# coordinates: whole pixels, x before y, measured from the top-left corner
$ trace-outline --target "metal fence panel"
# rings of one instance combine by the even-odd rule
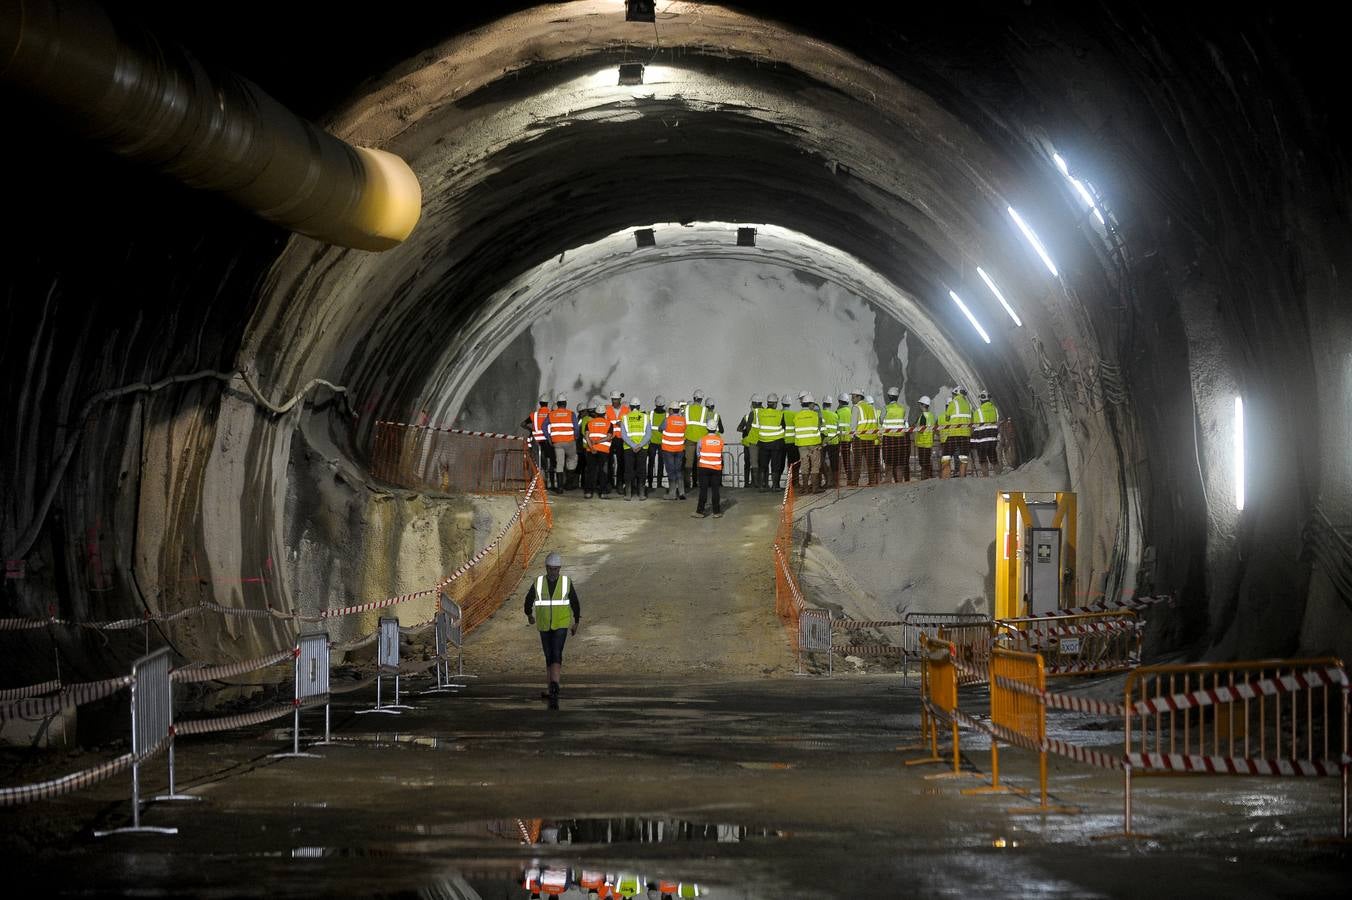
[[[399,648],[399,624],[397,618],[389,617],[381,617],[379,621],[378,652],[378,666],[383,669],[398,669],[400,661]]]
[[[800,616],[799,625],[799,639],[800,649],[805,652],[831,652],[832,646],[832,628],[829,614],[814,610],[804,610]]]
[[[166,647],[140,658],[133,664],[132,705],[132,753],[138,757],[152,751],[168,737],[172,726],[172,687],[170,677],[170,650]]]
[[[296,700],[329,695],[330,650],[328,633],[303,635],[298,640],[299,654],[297,660],[296,687]]]

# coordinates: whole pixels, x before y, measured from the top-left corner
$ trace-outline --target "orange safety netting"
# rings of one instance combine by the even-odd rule
[[[797,464],[791,466],[772,549],[772,558],[775,574],[775,601],[776,613],[784,624],[792,647],[796,649],[798,645],[799,620],[805,604],[797,579],[792,570],[791,561],[793,545],[793,518],[796,495]]]
[[[371,455],[371,472],[379,480],[411,489],[458,493],[492,494],[522,492],[528,487],[535,473],[526,440],[520,436],[390,422],[376,422]]]

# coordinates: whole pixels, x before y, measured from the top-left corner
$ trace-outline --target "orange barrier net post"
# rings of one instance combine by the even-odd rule
[[[1003,619],[998,621],[1000,636],[1012,649],[1041,654],[1045,660],[1046,674],[1050,677],[1130,671],[1140,665],[1144,626],[1134,611],[1124,610]]]
[[[1125,687],[1124,832],[1132,835],[1132,776],[1159,774],[1242,775],[1281,777],[1339,777],[1341,781],[1340,837],[1346,840],[1349,830],[1348,789],[1349,767],[1349,680],[1341,660],[1333,658],[1172,665],[1143,667],[1130,674]]]
[[[789,468],[788,477],[772,550],[772,560],[775,576],[775,604],[776,614],[784,625],[792,648],[797,650],[801,614],[805,604],[800,587],[791,567],[793,540],[793,514],[796,498],[797,463]]]
[[[928,719],[930,746],[930,756],[906,761],[907,766],[947,762],[946,758],[938,754],[938,732],[940,723],[948,722],[951,738],[952,771],[925,777],[929,779],[944,778],[978,777],[976,773],[966,773],[961,770],[958,700],[958,673],[955,663],[956,647],[945,641],[932,639],[922,633],[920,637],[922,652],[922,707],[928,715],[922,718],[922,725]]]
[[[449,493],[496,494],[522,492],[529,486],[536,470],[527,441],[518,436],[388,422],[376,422],[370,459],[372,474],[381,481],[415,490],[427,490]]]
[[[1039,765],[1039,804],[1035,806],[1009,809],[1010,814],[1077,813],[1075,808],[1050,805],[1048,801],[1048,776],[1046,730],[1046,706],[1042,696],[1045,692],[1046,675],[1044,661],[1039,654],[1010,650],[996,646],[992,651],[990,663],[991,732],[993,779],[992,791],[998,784],[998,741],[1002,740],[1037,753]]]

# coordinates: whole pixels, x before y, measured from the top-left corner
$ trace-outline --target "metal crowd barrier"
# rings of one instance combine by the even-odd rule
[[[434,667],[436,686],[421,692],[425,694],[454,692],[463,686],[452,683],[449,668],[452,646],[456,652],[457,669],[456,678],[474,677],[463,673],[463,647],[464,639],[462,610],[455,601],[443,594],[440,601],[440,608],[434,619]]]
[[[1349,832],[1349,680],[1341,660],[1334,658],[1173,665],[1141,667],[1128,676],[1125,691],[1124,831],[1132,834],[1132,782],[1133,776],[1190,774],[1341,778],[1340,834],[1345,840]]]
[[[998,621],[1000,641],[1012,649],[1041,654],[1046,662],[1046,675],[1051,676],[1097,674],[1132,670],[1140,664],[1144,625],[1133,611],[1123,610],[1002,619]]]
[[[370,709],[357,711],[356,714],[380,713],[398,715],[400,711],[414,708],[400,703],[400,636],[398,619],[391,617],[381,617],[378,623],[377,652],[377,694],[375,706]],[[394,704],[382,704],[383,677],[391,672],[394,676],[395,700]]]
[[[958,698],[959,672],[956,663],[956,647],[947,641],[932,639],[927,635],[921,634],[920,641],[922,651],[921,659],[922,745],[928,739],[929,756],[905,761],[905,765],[940,764],[949,761],[938,753],[938,734],[940,723],[948,723],[951,733],[951,753],[952,771],[929,777],[950,778],[966,777],[974,773],[964,773],[961,769]]]
[[[178,828],[142,826],[140,819],[140,765],[160,751],[172,737],[172,685],[170,677],[170,652],[167,646],[138,659],[133,663],[130,706],[132,747],[132,826],[93,833],[98,837],[123,833],[140,833],[177,834]]]
[[[803,654],[808,653],[825,653],[828,661],[828,674],[833,674],[833,652],[832,643],[833,639],[832,618],[830,612],[814,609],[803,609],[799,615],[798,652],[798,674],[803,676]]]
[[[950,642],[954,647],[955,664],[958,671],[958,684],[966,686],[982,684],[988,682],[991,654],[994,643],[995,627],[989,619],[976,624],[954,624],[941,626],[938,631],[939,640]]]
[[[271,754],[271,758],[323,758],[318,754],[300,751],[299,743],[301,707],[307,701],[323,698],[325,720],[323,746],[332,743],[330,739],[330,643],[328,633],[301,635],[297,643],[294,675],[293,742],[293,751]]]

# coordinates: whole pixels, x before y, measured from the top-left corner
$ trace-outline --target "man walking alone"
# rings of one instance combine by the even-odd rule
[[[557,710],[564,648],[568,634],[576,635],[580,622],[580,605],[576,589],[570,578],[561,575],[562,558],[557,552],[551,552],[546,559],[546,574],[538,577],[526,594],[524,610],[529,622],[536,625],[539,631],[547,669],[548,689],[542,696],[548,700],[548,709]]]

